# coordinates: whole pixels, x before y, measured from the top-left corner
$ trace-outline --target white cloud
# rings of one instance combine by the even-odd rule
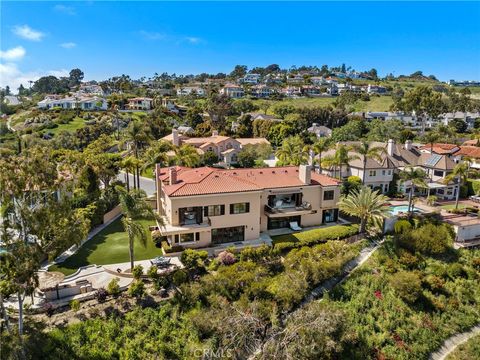
[[[193,44],[198,44],[203,41],[201,40],[203,39],[201,39],[197,37],[185,37],[185,40],[190,43]]]
[[[76,43],[72,42],[68,42],[60,44],[60,46],[66,49],[70,49],[76,47],[77,45]]]
[[[55,5],[53,9],[58,12],[60,12],[69,15],[76,15],[76,11],[74,7],[58,4],[59,5]]]
[[[26,53],[25,49],[21,46],[17,46],[17,47],[9,49],[5,51],[0,50],[0,58],[8,61],[12,61],[19,60],[24,57]]]
[[[0,63],[0,87],[10,86],[12,92],[16,92],[17,89],[22,83],[24,87],[29,87],[29,81],[35,81],[43,76],[52,75],[58,77],[68,76],[69,71],[65,69],[55,70],[51,70],[45,71],[39,70],[27,72],[22,72],[15,63],[6,63],[4,64]]]
[[[45,35],[45,34],[37,30],[35,30],[31,28],[27,25],[24,25],[20,26],[15,26],[12,31],[16,35],[22,38],[29,40],[36,41],[40,41]]]
[[[167,35],[163,33],[155,32],[151,32],[142,30],[142,31],[139,32],[141,36],[142,36],[146,39],[151,40],[162,40],[167,38]]]

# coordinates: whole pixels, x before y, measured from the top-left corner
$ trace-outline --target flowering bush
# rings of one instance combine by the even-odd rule
[[[217,258],[220,263],[224,265],[231,265],[235,263],[236,261],[235,255],[233,253],[226,251],[222,251],[218,256]]]

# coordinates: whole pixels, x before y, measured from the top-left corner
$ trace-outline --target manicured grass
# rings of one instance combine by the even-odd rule
[[[50,271],[59,271],[67,275],[73,273],[81,266],[92,264],[100,265],[129,262],[128,238],[122,227],[121,218],[112,223],[83,246],[77,253],[70,257],[64,263],[50,267]],[[148,220],[142,220],[141,222],[148,232],[147,246],[144,248],[139,242],[135,242],[134,251],[135,260],[141,260],[150,259],[162,254],[162,249],[156,247],[151,238],[148,226],[152,225],[152,221]]]
[[[449,205],[445,205],[441,206],[441,208],[447,210],[451,210],[455,208],[455,204],[447,204]],[[467,205],[459,203],[461,204],[458,205],[458,209],[463,209],[467,207]]]
[[[85,125],[85,121],[84,119],[79,117],[75,117],[72,121],[66,124],[59,124],[57,128],[51,129],[46,129],[43,131],[52,133],[55,135],[62,131],[74,132],[78,129],[83,128]]]

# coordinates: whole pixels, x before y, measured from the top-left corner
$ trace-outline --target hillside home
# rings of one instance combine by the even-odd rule
[[[251,84],[258,84],[262,75],[258,74],[250,73],[251,74],[246,74],[243,78],[239,79],[240,83]]]
[[[307,131],[316,135],[318,138],[323,137],[330,137],[332,134],[332,130],[327,127],[322,125],[318,125],[317,123],[313,123],[311,127],[307,128]]]
[[[184,96],[195,95],[201,97],[205,96],[206,94],[205,90],[201,87],[197,86],[184,86],[186,87],[181,87],[176,90],[176,94],[179,96]]]
[[[57,95],[53,96],[51,95],[47,95],[44,100],[37,103],[38,108],[43,109],[61,108],[64,109],[75,109],[79,108],[82,110],[107,110],[108,106],[107,101],[103,98],[95,96],[91,97],[90,96],[80,97],[69,97],[61,98]]]
[[[134,98],[128,99],[128,109],[133,110],[142,110],[147,111],[152,109],[153,107],[153,100],[152,98],[142,97],[138,97]]]
[[[273,88],[263,84],[259,85],[256,85],[251,87],[250,91],[252,96],[258,98],[267,98],[274,94],[275,90]]]
[[[183,144],[189,144],[196,148],[198,153],[202,155],[208,151],[215,153],[219,159],[219,165],[224,166],[229,166],[236,163],[238,160],[238,154],[244,146],[251,144],[254,145],[261,144],[270,144],[265,138],[242,138],[236,139],[226,136],[219,135],[217,131],[213,131],[211,136],[199,138],[195,137],[188,137],[179,133],[177,129],[173,129],[172,133],[162,138],[162,140],[170,142],[175,146],[180,146]]]
[[[205,167],[193,169],[181,167],[161,168],[157,165],[156,174],[157,190],[157,209],[165,221],[165,226],[160,227],[160,232],[168,241],[170,245],[180,245],[186,248],[198,248],[230,243],[235,246],[241,246],[260,238],[261,233],[274,229],[289,228],[292,222],[304,227],[332,223],[338,221],[338,209],[337,204],[340,194],[339,181],[312,171],[311,166],[269,168],[237,169],[228,170]]]
[[[232,84],[227,84],[221,89],[220,90],[220,94],[225,95],[231,98],[242,98],[244,95],[244,91],[242,87]]]
[[[386,88],[382,86],[369,84],[366,91],[367,91],[368,94],[385,94],[387,93],[387,89]]]
[[[288,85],[289,84],[303,84],[305,81],[304,77],[301,75],[297,75],[299,74],[292,76],[288,76],[286,81]]]

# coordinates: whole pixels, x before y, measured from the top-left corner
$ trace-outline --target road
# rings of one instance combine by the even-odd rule
[[[155,188],[155,184],[153,179],[148,178],[144,177],[140,177],[140,188],[146,192],[148,196],[150,196],[154,195],[156,191]],[[126,175],[124,172],[120,172],[117,178],[119,180],[123,182],[126,182]],[[133,175],[129,173],[129,178],[130,186],[133,187]]]

